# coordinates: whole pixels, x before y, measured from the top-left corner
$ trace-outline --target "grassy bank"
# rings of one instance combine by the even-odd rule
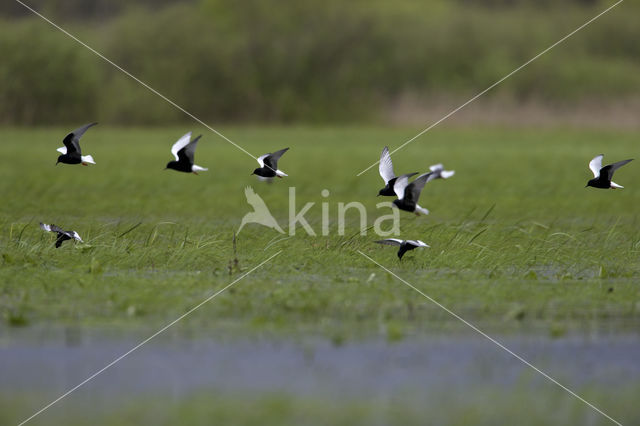
[[[339,340],[364,333],[383,334],[394,340],[410,333],[459,327],[456,321],[357,253],[359,249],[467,319],[491,324],[490,329],[505,330],[539,327],[555,335],[574,329],[603,328],[609,330],[632,328],[638,322],[640,234],[637,230],[638,170],[634,162],[617,172],[617,182],[628,187],[617,192],[583,188],[590,174],[586,164],[595,154],[606,152],[605,161],[634,157],[637,134],[610,131],[466,129],[433,132],[394,156],[397,171],[422,171],[437,161],[458,172],[451,180],[428,183],[420,202],[432,212],[427,218],[401,214],[401,237],[424,239],[432,248],[411,252],[399,263],[393,248],[374,245],[375,234],[359,235],[359,219],[354,209],[348,213],[345,235],[337,235],[337,202],[361,201],[367,208],[369,225],[390,209],[376,208],[376,194],[382,182],[375,168],[359,178],[355,174],[376,160],[383,145],[395,145],[413,135],[414,129],[372,128],[228,128],[224,133],[256,155],[290,145],[280,165],[291,177],[268,185],[253,180],[254,160],[207,132],[200,143],[195,161],[211,170],[196,176],[161,170],[170,158],[169,146],[187,129],[121,129],[96,126],[83,137],[83,149],[98,161],[95,167],[54,165],[63,129],[1,130],[0,156],[8,160],[0,172],[4,201],[0,209],[1,285],[0,307],[6,326],[26,326],[47,324],[112,325],[119,327],[156,327],[178,316],[281,249],[282,253],[188,318],[184,325],[193,329],[238,329],[248,331],[313,332]],[[251,184],[285,230],[288,219],[288,186],[296,187],[296,212],[307,202],[316,202],[305,216],[317,234],[321,234],[322,202],[329,203],[329,236],[308,236],[299,225],[291,239],[261,225],[247,225],[238,236],[235,253],[232,240],[244,214],[251,211],[243,192]],[[54,237],[37,228],[40,220],[78,231],[86,243],[53,247]],[[331,192],[325,199],[320,194],[324,188]]]
[[[53,409],[33,422],[43,421],[47,424],[81,425],[90,422],[99,425],[175,424],[182,423],[197,425],[210,424],[212,420],[240,425],[252,425],[258,423],[268,425],[294,425],[302,423],[312,425],[353,425],[392,424],[423,425],[427,417],[430,423],[453,425],[491,425],[505,422],[526,425],[536,425],[550,422],[563,425],[585,424],[607,425],[612,423],[594,411],[587,409],[581,402],[560,390],[550,389],[533,391],[525,383],[506,392],[502,389],[465,389],[464,395],[454,394],[452,389],[444,389],[435,395],[417,395],[412,392],[404,392],[397,395],[368,398],[323,398],[284,394],[276,392],[256,395],[246,392],[239,394],[203,391],[185,399],[137,398],[104,412],[95,409],[89,410],[86,405],[65,401],[66,409]],[[582,395],[607,407],[609,413],[624,424],[633,424],[638,418],[634,405],[637,388],[615,389],[610,392],[582,389]],[[32,408],[14,396],[2,400],[6,401],[0,418],[8,423],[18,423]]]

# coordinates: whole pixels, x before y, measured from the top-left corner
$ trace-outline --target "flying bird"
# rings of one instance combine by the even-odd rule
[[[397,253],[398,258],[401,259],[406,252],[421,247],[431,247],[420,240],[404,240],[391,238],[389,239],[375,241],[376,243],[381,244],[388,245],[399,246],[399,249]]]
[[[80,242],[84,242],[76,231],[66,231],[53,224],[49,225],[49,224],[40,223],[40,228],[48,232],[53,232],[57,234],[57,238],[55,243],[55,247],[59,248],[64,241],[74,239]]]
[[[589,167],[594,174],[594,178],[588,181],[585,187],[591,186],[592,187],[604,189],[610,189],[623,188],[623,186],[619,185],[612,181],[613,172],[619,168],[633,160],[634,159],[629,159],[621,161],[602,167],[603,154],[600,154],[592,159],[589,164]]]
[[[289,148],[284,148],[284,149],[277,151],[273,153],[269,153],[261,156],[257,158],[260,168],[256,168],[251,175],[256,174],[260,180],[270,181],[276,176],[280,178],[288,175],[282,171],[277,168],[277,163],[280,158]]]
[[[57,149],[57,151],[61,153],[58,158],[56,164],[60,163],[71,164],[83,164],[81,165],[95,164],[94,158],[90,155],[82,155],[79,143],[81,137],[88,129],[98,123],[94,122],[85,125],[67,134],[63,140],[64,146]]]
[[[429,168],[432,173],[432,177],[428,180],[438,179],[443,178],[441,179],[446,179],[454,175],[456,171],[450,170],[452,171],[444,170],[444,166],[441,164],[437,164],[429,167]]]
[[[197,136],[195,139],[191,140],[191,136],[192,132],[189,132],[184,135],[172,146],[171,151],[175,158],[175,161],[171,161],[166,165],[166,169],[171,169],[182,172],[198,174],[197,172],[203,171],[207,171],[208,169],[194,164],[194,156],[198,141],[202,135]]]
[[[428,210],[418,205],[417,203],[424,185],[429,181],[434,179],[434,175],[432,171],[418,176],[413,182],[409,183],[408,180],[409,175],[405,174],[397,178],[393,188],[395,193],[398,198],[392,202],[394,205],[401,210],[412,212],[418,215],[421,213],[425,215],[429,214]]]
[[[379,172],[381,176],[385,183],[385,187],[379,190],[378,196],[395,196],[393,188],[397,178],[394,173],[393,166],[388,147],[386,145],[382,151],[379,163]],[[415,172],[405,175],[410,177],[419,173]]]
[[[259,195],[255,193],[251,187],[245,187],[245,194],[247,202],[253,207],[254,211],[246,214],[243,218],[240,226],[237,232],[239,235],[239,233],[246,223],[257,223],[276,230],[281,233],[285,233],[284,232],[270,212],[264,201]]]

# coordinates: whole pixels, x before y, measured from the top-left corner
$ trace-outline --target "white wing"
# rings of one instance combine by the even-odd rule
[[[51,232],[51,228],[49,224],[41,223],[40,224],[40,228],[44,230],[44,231]]]
[[[264,167],[264,159],[270,155],[271,154],[265,154],[257,158],[258,164],[259,162],[260,167]]]
[[[422,241],[418,240],[407,240],[407,242],[414,245],[418,247],[431,247]]]
[[[594,175],[595,178],[599,177],[601,168],[602,168],[602,164],[603,154],[600,154],[592,159],[589,164],[589,167]]]
[[[436,164],[429,167],[429,168],[432,172],[434,171],[443,170],[444,168],[443,164]]]
[[[83,241],[79,235],[76,231],[72,231],[72,235],[74,239],[78,241],[83,242]]]
[[[179,161],[178,152],[182,149],[189,143],[191,138],[192,132],[190,131],[184,135],[176,142],[174,144],[171,149],[171,151],[174,156],[176,161]]]
[[[81,156],[81,159],[83,163],[85,163],[96,164],[92,156],[91,155],[87,155],[85,156]]]
[[[398,177],[394,185],[393,189],[398,199],[403,199],[404,197],[404,193],[405,189],[408,185],[409,184],[407,175],[403,175],[399,177]]]
[[[386,145],[382,151],[379,164],[379,172],[386,185],[391,179],[395,178],[395,175],[393,169],[392,161],[390,156],[388,147]]]
[[[445,179],[446,179],[454,175],[455,173],[456,172],[452,170],[450,171],[445,170],[441,171],[441,177]]]
[[[65,154],[67,153],[67,148],[64,146],[59,148],[58,147],[57,151],[64,155]]]
[[[205,168],[194,164],[193,166],[192,164],[192,171],[195,172],[204,171],[208,171],[208,168]]]

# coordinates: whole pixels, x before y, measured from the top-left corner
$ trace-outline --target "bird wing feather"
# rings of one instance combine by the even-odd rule
[[[51,232],[55,232],[61,234],[68,234],[68,232],[57,226],[53,224],[52,224],[50,225],[49,225]]]
[[[393,168],[393,166],[388,147],[385,146],[382,151],[379,164],[379,172],[386,185],[392,179],[396,177]]]
[[[600,170],[602,169],[602,164],[603,154],[600,154],[592,159],[589,164],[589,167],[592,172],[593,173],[595,178],[598,178],[600,174]]]
[[[260,166],[260,167],[264,167],[265,163],[264,162],[265,158],[266,158],[271,154],[264,154],[256,159],[258,162]]]
[[[600,174],[607,178],[607,180],[611,180],[615,171],[616,170],[626,164],[633,160],[631,159],[627,159],[629,160],[624,160],[608,165],[604,167],[600,170]]]
[[[171,149],[171,152],[174,156],[176,161],[180,161],[178,154],[178,152],[184,148],[189,142],[190,141],[192,132],[190,131],[184,135],[177,141],[174,143]]]
[[[400,239],[389,238],[391,239],[379,240],[375,241],[375,243],[386,245],[401,246],[404,241]]]
[[[85,125],[71,132],[78,141],[89,128],[98,124],[97,122],[93,122]]]
[[[425,185],[429,180],[433,179],[433,172],[429,172],[419,176],[405,188],[404,194],[404,198],[408,201],[412,201],[417,203],[421,192]]]
[[[198,140],[200,139],[202,135],[199,135],[188,143],[182,149],[178,151],[178,155],[179,161],[187,162],[193,166],[195,151],[197,144]]]
[[[63,142],[66,148],[66,150],[65,154],[71,155],[75,153],[76,153],[81,156],[81,149],[79,144],[79,140],[75,137],[73,132],[67,135],[63,140]]]
[[[263,159],[264,163],[263,167],[266,166],[270,168],[274,171],[278,170],[277,169],[277,163],[278,161],[282,156],[289,148],[288,147],[281,150],[269,154]]]
[[[72,237],[74,231],[68,232],[70,231],[66,231],[59,227],[54,224],[50,224],[40,223],[40,228],[48,232],[53,232],[59,234],[63,234]]]
[[[410,176],[414,175],[410,173],[411,174],[406,174],[402,175],[397,178],[393,188],[394,192],[398,198],[398,199],[402,199],[404,198],[405,190],[409,184],[408,180]]]
[[[612,172],[611,172],[613,175],[613,172],[626,164],[632,161],[634,159],[626,159],[628,160],[623,160],[612,164],[610,165],[611,167]]]
[[[79,140],[88,129],[99,123],[96,122],[85,125],[79,128],[74,130],[65,136],[63,140],[64,145],[68,149],[66,153],[71,155],[75,152],[81,155],[81,149],[79,144]]]

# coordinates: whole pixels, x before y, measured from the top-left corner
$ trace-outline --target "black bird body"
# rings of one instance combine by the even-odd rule
[[[66,233],[59,233],[58,232],[57,237],[55,244],[55,248],[59,248],[64,241],[73,239]]]
[[[615,189],[617,188],[611,186],[611,181],[604,176],[599,176],[598,178],[594,178],[589,180],[586,186],[588,186],[601,189]]]
[[[48,232],[53,232],[57,234],[55,245],[56,249],[60,247],[64,241],[74,239],[78,241],[83,242],[79,234],[75,231],[66,231],[57,226],[53,224],[49,225],[48,224],[40,223],[40,228]]]
[[[589,164],[589,168],[594,173],[594,178],[589,180],[586,185],[586,187],[591,187],[603,189],[610,189],[623,188],[623,186],[619,185],[612,181],[613,173],[619,168],[633,160],[631,159],[624,160],[602,167],[603,153],[593,158]]]
[[[413,200],[405,199],[396,199],[392,202],[398,209],[410,212],[414,213],[417,205],[417,202]]]
[[[85,125],[71,132],[63,139],[64,147],[56,149],[61,153],[58,158],[56,164],[60,163],[69,164],[82,164],[86,166],[88,163],[95,164],[92,156],[90,155],[83,156],[79,143],[82,136],[88,129],[98,123],[94,122]]]
[[[171,151],[175,158],[175,160],[167,163],[166,168],[182,172],[196,174],[200,171],[207,171],[207,169],[194,164],[194,156],[198,141],[202,135],[199,135],[191,141],[191,132],[188,132],[179,139],[172,147]]]
[[[256,175],[264,180],[271,180],[275,177],[281,178],[288,175],[282,171],[278,169],[277,165],[278,161],[282,156],[289,148],[284,148],[284,149],[277,151],[273,153],[269,153],[261,156],[257,158],[258,163],[262,167],[254,169],[252,175]]]
[[[394,205],[401,210],[414,213],[417,215],[421,213],[426,215],[430,212],[417,204],[419,198],[422,190],[427,182],[433,179],[433,171],[419,176],[415,180],[409,184],[408,179],[410,174],[406,174],[399,177],[394,185],[394,192],[398,198],[392,202]]]
[[[81,164],[82,162],[81,157],[79,154],[75,153],[70,153],[72,154],[60,154],[57,160],[57,163],[72,164]]]
[[[178,160],[179,161],[171,161],[167,163],[166,168],[182,172],[188,173],[192,173],[192,169],[191,171],[192,166],[190,163]]]
[[[391,238],[391,239],[380,240],[375,242],[379,244],[399,246],[399,249],[397,253],[398,258],[401,260],[405,253],[420,247],[429,247],[428,245],[420,240],[404,240]]]

